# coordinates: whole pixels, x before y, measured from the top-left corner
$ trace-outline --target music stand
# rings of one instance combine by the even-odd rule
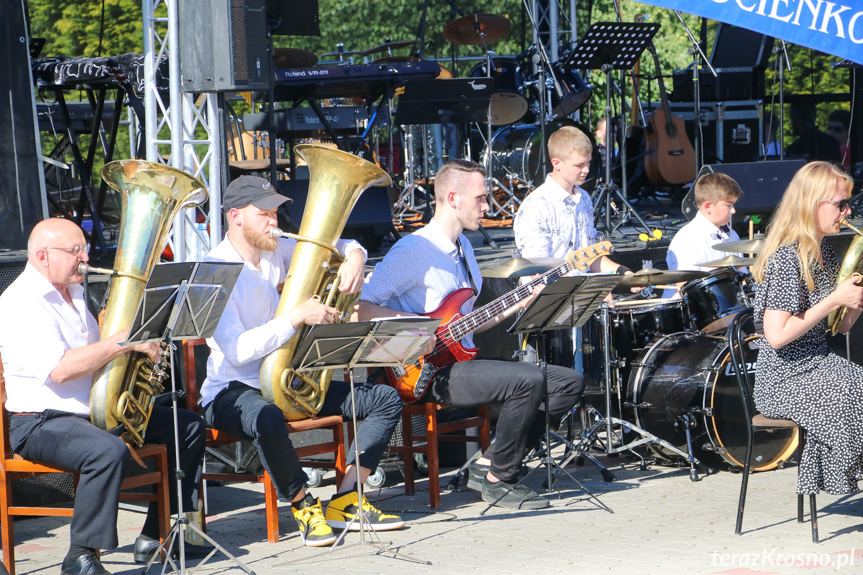
[[[594,191],[593,195],[595,224],[601,219],[599,207],[604,201],[605,207],[605,229],[610,234],[617,230],[611,226],[612,193],[622,202],[649,234],[651,230],[618,187],[613,183],[611,175],[612,126],[611,91],[612,81],[611,74],[612,70],[631,70],[660,28],[659,23],[640,23],[596,22],[587,31],[566,62],[568,66],[580,69],[598,69],[606,74],[606,105],[605,109],[606,131],[606,149],[608,157],[605,168],[605,182]],[[622,183],[626,186],[625,178]]]
[[[557,465],[551,456],[549,400],[547,385],[547,364],[543,359],[545,355],[545,332],[563,329],[570,329],[584,325],[606,296],[618,284],[622,277],[617,275],[583,275],[571,277],[563,277],[546,286],[535,298],[528,307],[508,330],[509,333],[527,336],[533,335],[536,339],[538,365],[542,370],[546,388],[544,392],[545,410],[545,453],[544,462],[547,472],[547,493],[553,490],[553,468]],[[594,499],[607,511],[612,511],[593,493],[560,466],[557,467],[571,479],[590,497]],[[480,514],[482,515],[498,501],[494,501]]]
[[[337,548],[357,519],[360,527],[360,542],[342,547],[346,549],[356,545],[374,544],[382,552],[388,552],[417,563],[431,565],[429,561],[420,560],[391,549],[389,543],[383,543],[367,519],[362,505],[363,497],[360,475],[360,458],[355,406],[354,367],[374,368],[415,364],[420,359],[426,343],[433,335],[441,320],[422,317],[407,317],[338,324],[322,324],[313,326],[294,354],[290,367],[298,372],[339,369],[347,369],[350,375],[351,406],[354,437],[355,470],[359,512],[348,524],[331,548],[331,552]],[[366,541],[365,535],[366,529],[374,534],[378,542]]]
[[[197,339],[210,337],[217,326],[243,265],[242,263],[184,262],[161,264],[154,267],[146,286],[124,346],[148,342],[165,341],[171,351],[171,364],[176,366],[173,339]],[[185,573],[185,530],[190,528],[212,544],[214,548],[197,566],[203,565],[219,551],[223,553],[242,570],[253,575],[252,571],[184,516],[182,500],[182,481],[184,474],[180,467],[177,409],[178,393],[176,387],[175,370],[171,368],[171,395],[173,408],[178,514],[177,519],[157,551],[141,571],[143,575],[164,550],[167,562],[177,571],[177,567],[171,556],[174,541],[179,539],[179,573]]]

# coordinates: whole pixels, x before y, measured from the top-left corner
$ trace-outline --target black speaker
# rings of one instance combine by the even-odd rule
[[[35,225],[47,216],[47,204],[40,152],[41,147],[36,119],[36,109],[31,71],[29,40],[23,0],[0,0],[0,6],[4,15],[0,24],[0,53],[6,55],[0,59],[0,97],[3,103],[0,107],[0,132],[3,136],[0,140],[0,171],[0,250],[25,250],[30,232]]]
[[[379,251],[384,237],[394,229],[388,191],[387,187],[372,187],[363,192],[347,220],[342,237],[359,241],[370,253]],[[308,192],[309,180],[297,179],[278,181],[279,192],[292,199],[293,203],[282,204],[290,220],[285,227],[285,231],[296,232],[299,228],[304,213]]]
[[[267,17],[264,0],[184,0],[178,3],[180,27],[179,42],[182,90],[188,92],[205,92],[263,90],[268,88],[270,69],[270,60],[267,54]]]
[[[706,165],[702,167],[699,176],[713,172],[726,174],[735,180],[744,192],[742,197],[735,203],[735,220],[740,221],[748,215],[765,216],[771,214],[779,202],[786,188],[797,171],[806,163],[802,160]],[[698,210],[695,202],[693,185],[685,196],[681,206],[684,216],[689,220],[695,217]]]
[[[4,253],[0,254],[0,294],[2,294],[9,285],[14,282],[24,269],[27,262],[27,254],[25,250],[20,252]]]

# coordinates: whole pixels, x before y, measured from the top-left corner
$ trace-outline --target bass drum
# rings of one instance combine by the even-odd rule
[[[597,177],[601,169],[601,162],[593,134],[577,121],[564,118],[552,121],[545,125],[545,144],[542,139],[542,131],[540,126],[534,124],[510,126],[498,129],[493,136],[491,145],[492,175],[505,185],[514,180],[523,182],[532,189],[542,184],[541,169],[541,152],[543,145],[547,151],[547,139],[563,126],[572,126],[586,134],[591,142],[593,150],[588,178],[582,188],[592,192]],[[488,161],[489,150],[487,146],[480,159],[483,164]],[[546,155],[546,173],[551,172],[551,159]]]
[[[634,364],[627,391],[627,401],[634,403],[634,420],[637,425],[683,450],[687,450],[684,415],[692,416],[689,425],[696,457],[734,467],[744,467],[747,431],[739,390],[726,338],[690,332],[680,332],[661,337],[643,351]],[[798,429],[755,430],[753,452],[753,470],[758,471],[773,469],[789,458],[798,447]],[[749,372],[754,375],[758,351],[755,340],[760,336],[746,338],[743,354]],[[650,449],[659,457],[666,460],[679,459],[677,455],[660,446],[650,445]]]

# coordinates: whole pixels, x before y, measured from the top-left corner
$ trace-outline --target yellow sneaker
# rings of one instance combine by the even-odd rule
[[[292,510],[299,527],[300,534],[303,541],[306,546],[321,546],[328,545],[334,542],[337,538],[332,529],[328,524],[324,516],[320,499],[314,499],[307,495],[304,499],[299,502],[299,508],[292,506]]]
[[[346,529],[350,523],[350,531],[360,531],[359,516],[352,524],[351,521],[359,512],[357,491],[352,491],[344,494],[336,494],[329,503],[325,515],[327,523],[333,528]],[[368,524],[377,531],[397,529],[405,526],[402,518],[396,515],[383,513],[370,504],[363,495],[363,506],[364,514]]]

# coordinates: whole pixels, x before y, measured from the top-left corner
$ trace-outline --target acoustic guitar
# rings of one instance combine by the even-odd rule
[[[437,309],[424,315],[431,318],[445,318],[434,334],[437,339],[434,351],[424,356],[414,365],[389,367],[384,368],[386,382],[395,387],[403,401],[410,403],[415,402],[422,398],[438,370],[460,361],[472,360],[477,354],[477,349],[464,347],[460,341],[469,334],[490,321],[496,316],[532,295],[534,288],[542,284],[548,284],[574,270],[586,271],[593,261],[614,251],[612,244],[606,241],[570,252],[563,263],[466,315],[460,313],[461,306],[475,294],[472,288],[461,288],[447,295]]]
[[[647,124],[645,135],[649,152],[645,159],[645,170],[648,178],[654,185],[681,184],[692,181],[695,176],[695,152],[686,133],[682,116],[672,114],[665,85],[661,75],[661,65],[655,48],[651,42],[647,48],[652,54],[656,66],[661,102],[661,107],[646,116]]]

